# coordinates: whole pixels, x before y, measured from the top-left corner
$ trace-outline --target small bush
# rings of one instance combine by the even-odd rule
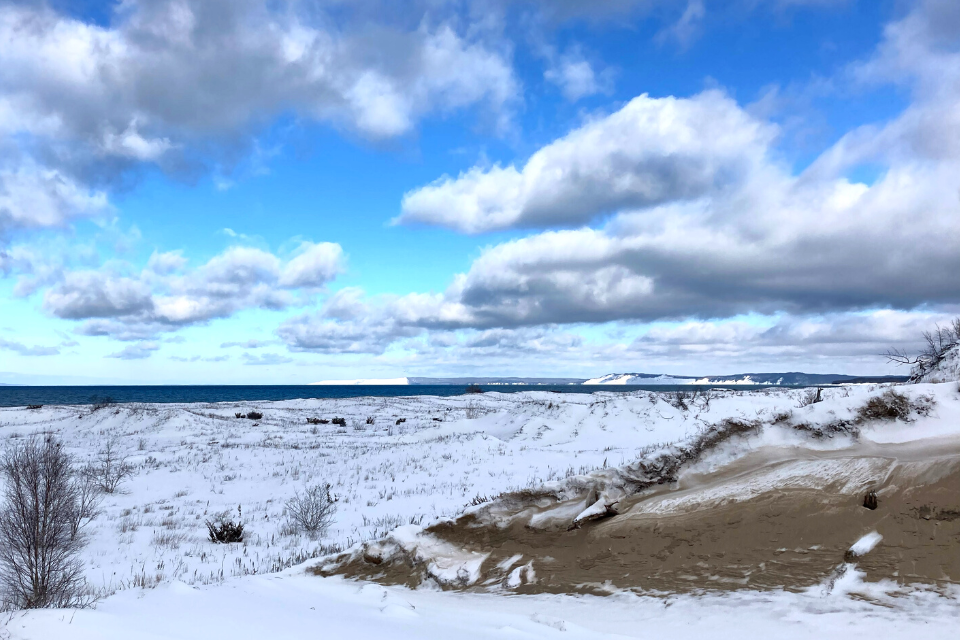
[[[373,418],[372,416],[366,418],[366,424],[369,425],[373,425],[375,422],[374,416]]]
[[[482,388],[479,385],[473,384],[466,386],[466,394],[482,394],[483,392]]]
[[[679,390],[674,394],[670,403],[673,407],[685,412],[689,409],[688,400],[690,400],[689,394],[683,390]]]
[[[236,412],[235,414],[235,418],[239,419],[243,419],[246,418],[246,415],[240,412]]]
[[[111,437],[98,453],[94,461],[87,465],[83,473],[94,481],[103,493],[114,494],[124,480],[133,474],[135,468],[127,462],[127,456],[119,453],[116,440]]]
[[[108,396],[101,397],[97,396],[93,396],[91,399],[91,411],[95,412],[107,408],[114,406],[116,402],[112,397]]]
[[[332,523],[338,498],[331,494],[331,486],[328,482],[304,488],[303,492],[297,492],[286,504],[288,523],[288,528],[293,531],[303,531],[312,536],[318,536],[323,535]]]
[[[216,544],[225,544],[242,542],[244,526],[241,521],[236,523],[228,518],[228,512],[222,512],[210,520],[206,520],[205,524],[208,530],[209,539]],[[242,511],[240,506],[238,506],[238,520],[242,520]]]
[[[328,421],[322,421],[321,419],[314,417],[309,417],[305,420],[307,424],[316,425],[325,423]]]
[[[404,418],[397,418],[396,423],[394,424],[399,425],[402,423],[406,422],[406,419]]]
[[[344,418],[338,417],[334,417],[331,422],[335,425],[342,426],[340,427],[345,427],[346,425],[346,421]]]
[[[911,415],[912,407],[908,397],[893,389],[889,389],[881,395],[870,398],[858,411],[858,419],[862,421],[869,420],[889,420],[898,419],[907,421]]]
[[[800,408],[812,405],[823,401],[822,392],[822,388],[818,387],[815,391],[812,389],[808,389],[805,394],[801,397],[798,405]]]
[[[42,408],[44,406],[41,404],[31,404],[33,405],[28,405],[26,408],[29,410],[38,410]]]
[[[263,416],[263,414],[259,412],[253,411],[247,413],[246,418],[252,420],[261,420]]]

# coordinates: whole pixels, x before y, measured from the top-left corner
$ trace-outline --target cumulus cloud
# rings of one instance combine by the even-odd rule
[[[232,247],[192,270],[186,268],[186,261],[179,252],[154,254],[140,273],[126,275],[110,268],[67,272],[58,283],[44,293],[43,307],[47,312],[59,318],[84,321],[78,332],[89,335],[109,335],[122,340],[145,340],[162,332],[231,315],[244,309],[255,308],[281,309],[309,300],[309,293],[320,289],[337,275],[342,268],[343,252],[338,244],[303,242],[293,257],[285,262],[272,253],[249,247]]]
[[[42,168],[28,162],[12,168],[0,168],[0,242],[14,230],[59,227],[63,227],[73,220],[85,217],[92,217],[105,213],[109,208],[105,193],[88,189],[60,171]]]
[[[412,29],[368,16],[364,28],[342,18],[351,8],[338,13],[324,6],[313,10],[296,2],[269,3],[256,0],[135,0],[118,6],[106,27],[60,14],[43,5],[6,4],[0,11],[0,62],[7,71],[0,86],[4,100],[31,114],[31,120],[6,125],[43,135],[53,129],[60,135],[85,141],[102,154],[154,161],[193,136],[232,133],[290,108],[304,116],[336,123],[377,139],[407,133],[424,114],[485,102],[498,111],[516,98],[518,87],[505,51],[476,33],[466,35],[455,30],[452,22],[419,21]]]
[[[750,116],[722,91],[710,90],[691,98],[651,98],[645,94],[634,99],[617,112],[590,122],[537,151],[520,169],[513,165],[471,169],[455,178],[443,177],[431,184],[404,195],[398,223],[421,223],[445,226],[469,233],[514,227],[572,226],[587,223],[606,213],[630,207],[649,207],[729,190],[769,167],[768,150],[778,131],[775,126]]]
[[[776,127],[750,113],[721,91],[711,90],[689,98],[636,98],[619,111],[590,122],[536,152],[524,166],[475,168],[454,179],[447,177],[405,196],[400,221],[438,224],[469,233],[513,227],[599,225],[546,231],[484,248],[466,272],[455,276],[445,292],[366,299],[355,290],[316,315],[295,318],[281,326],[279,336],[294,349],[382,354],[392,345],[403,346],[424,332],[510,331],[596,323],[686,321],[721,323],[730,340],[758,353],[830,349],[836,336],[839,351],[876,350],[881,342],[856,337],[877,334],[877,317],[896,330],[882,335],[889,343],[899,331],[914,335],[921,321],[960,300],[960,199],[955,186],[960,164],[960,121],[954,116],[960,96],[960,53],[948,36],[960,31],[953,4],[930,0],[888,28],[876,55],[851,71],[866,83],[894,79],[912,87],[915,99],[901,115],[885,124],[858,128],[842,138],[802,173],[794,174],[775,157]],[[762,329],[728,324],[730,319],[752,314],[793,319]],[[850,179],[849,172],[867,162],[884,168],[870,184]],[[633,348],[671,343],[655,333]],[[910,316],[910,329],[889,320]],[[871,323],[858,316],[875,309]]]
[[[0,3],[0,146],[5,157],[17,159],[0,168],[0,235],[10,230],[63,225],[76,217],[94,215],[107,207],[105,193],[86,186],[112,180],[134,166],[149,162],[170,173],[194,175],[205,164],[234,163],[239,149],[278,116],[291,113],[306,121],[322,122],[375,141],[413,132],[421,118],[482,104],[501,128],[507,126],[521,92],[510,61],[511,51],[497,32],[462,24],[454,7],[411,5],[399,12],[371,10],[365,3],[313,6],[291,0],[133,0],[116,4],[104,25],[59,12],[49,3]]]
[[[748,114],[726,95],[712,90],[691,98],[637,98],[617,113],[590,123],[538,151],[521,170],[513,168],[474,169],[456,179],[446,178],[406,196],[402,221],[432,222],[469,232],[540,222],[554,224],[587,222],[606,210],[618,213],[601,227],[544,232],[487,248],[418,321],[427,325],[446,313],[468,327],[503,327],[558,323],[729,317],[750,312],[803,314],[886,307],[905,309],[951,303],[960,298],[960,282],[953,276],[960,268],[960,205],[955,182],[960,165],[960,118],[939,117],[960,99],[960,52],[946,48],[928,29],[943,30],[948,18],[933,21],[911,14],[888,28],[878,55],[862,68],[862,75],[913,71],[917,97],[905,112],[884,126],[862,127],[845,136],[798,176],[774,159],[774,127]],[[881,164],[885,169],[871,185],[850,180],[846,172],[867,162]],[[926,76],[934,73],[917,47],[938,58],[938,84]],[[943,3],[927,2],[916,12],[945,11]]]

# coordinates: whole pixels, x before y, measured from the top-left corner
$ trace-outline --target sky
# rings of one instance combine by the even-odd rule
[[[879,355],[890,348],[917,349],[922,332],[960,313],[960,3],[953,0],[465,0],[357,1],[236,0],[0,1],[0,384],[301,384],[330,379],[487,375],[592,377],[618,371],[699,375],[781,371],[859,374],[903,373]]]

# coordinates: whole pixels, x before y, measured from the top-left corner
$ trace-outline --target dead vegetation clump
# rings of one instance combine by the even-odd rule
[[[823,401],[822,392],[822,388],[819,386],[816,390],[810,389],[802,396],[799,402],[799,408],[801,408],[822,402]]]
[[[872,397],[862,406],[857,410],[857,419],[862,422],[869,420],[898,420],[908,421],[915,408],[907,396],[892,389],[888,389],[882,395]]]
[[[706,452],[735,437],[743,437],[759,433],[761,422],[728,418],[717,424],[706,427],[690,442],[676,446],[672,452],[665,451],[654,457],[642,459],[629,467],[625,479],[631,493],[637,493],[652,486],[676,482],[681,467],[686,463],[698,460]]]
[[[216,544],[225,544],[242,542],[244,534],[244,525],[240,522],[234,522],[229,516],[229,512],[223,512],[215,515],[212,519],[205,521],[210,541]],[[242,520],[242,509],[238,505],[238,520]]]

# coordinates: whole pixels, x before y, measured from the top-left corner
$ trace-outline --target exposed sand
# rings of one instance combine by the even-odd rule
[[[759,449],[714,471],[684,473],[677,484],[659,486],[623,500],[616,506],[620,514],[567,530],[572,519],[596,497],[559,503],[548,496],[511,495],[458,518],[429,528],[424,533],[454,549],[488,555],[480,565],[477,580],[440,582],[444,588],[510,587],[519,592],[576,592],[607,593],[614,589],[641,589],[645,591],[684,592],[708,589],[802,589],[825,582],[844,562],[855,562],[868,581],[888,579],[903,583],[960,583],[960,441],[954,438],[904,445],[865,445],[834,452],[782,447]],[[314,570],[321,574],[338,574],[396,584],[417,585],[427,578],[426,561],[414,553],[380,553],[377,545],[368,545],[367,550]],[[874,530],[883,537],[876,547],[859,558],[849,551],[856,541]],[[863,506],[865,494],[876,490],[879,504],[874,511]]]

